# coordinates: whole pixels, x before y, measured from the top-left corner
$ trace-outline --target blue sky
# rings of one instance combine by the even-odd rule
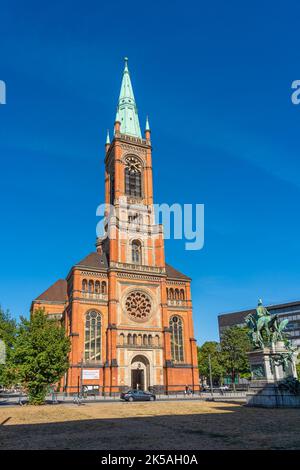
[[[120,85],[124,54],[129,57],[129,65],[142,129],[148,113],[152,130],[155,202],[205,203],[205,245],[201,251],[184,251],[184,241],[167,241],[166,246],[167,262],[193,278],[193,299],[196,336],[199,341],[218,338],[217,314],[254,306],[260,295],[266,304],[300,299],[299,207],[300,183],[299,141],[300,107],[293,105],[290,98],[292,80],[300,79],[299,24],[300,7],[298,2],[240,1],[129,2],[67,1],[53,2],[11,1],[1,6],[1,45],[0,78],[7,84],[7,104],[0,107],[0,152],[1,160],[0,303],[15,315],[28,314],[30,302],[58,278],[66,276],[70,267],[95,248],[96,206],[103,201],[104,179],[104,147],[106,128],[112,128]]]

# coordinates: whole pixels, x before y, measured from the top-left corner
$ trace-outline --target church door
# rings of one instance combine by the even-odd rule
[[[138,369],[133,369],[131,372],[132,376],[131,377],[131,383],[132,389],[135,389],[144,390],[144,370]]]

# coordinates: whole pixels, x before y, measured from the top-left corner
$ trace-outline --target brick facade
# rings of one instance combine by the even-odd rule
[[[146,389],[162,390],[169,393],[184,389],[187,384],[194,390],[199,390],[196,343],[194,336],[190,279],[165,263],[163,227],[155,224],[153,206],[152,161],[152,150],[149,129],[145,133],[145,138],[122,134],[120,124],[116,119],[113,142],[106,144],[105,157],[105,201],[109,215],[109,204],[113,205],[115,213],[110,222],[111,235],[98,238],[96,244],[97,251],[93,252],[71,269],[66,279],[59,281],[32,302],[32,312],[42,305],[48,314],[60,318],[71,340],[70,367],[61,384],[67,393],[76,393],[81,385],[96,387],[100,393],[111,394],[133,386]],[[126,185],[126,167],[133,172],[136,166],[141,182],[140,195],[129,194]],[[87,322],[87,312],[96,312],[101,329],[100,338],[91,339],[90,325],[95,321]],[[87,360],[89,353],[87,343],[98,354],[96,359]],[[170,327],[170,320],[175,317],[176,324]],[[172,328],[176,328],[176,335],[172,334]],[[139,221],[132,225],[132,219]],[[133,253],[135,243],[137,252]]]

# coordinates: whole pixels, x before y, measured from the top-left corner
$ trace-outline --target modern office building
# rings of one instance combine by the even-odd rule
[[[294,301],[296,302],[291,302],[266,306],[271,315],[273,314],[277,314],[280,320],[287,319],[289,320],[287,327],[288,332],[291,340],[294,346],[297,346],[300,350],[300,301]],[[256,313],[255,312],[255,309],[247,310],[218,315],[219,335],[221,339],[223,333],[225,329],[234,326],[245,326],[245,319],[248,314]]]

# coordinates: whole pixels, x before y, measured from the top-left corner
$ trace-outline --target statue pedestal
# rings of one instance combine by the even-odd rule
[[[247,403],[248,406],[267,407],[300,407],[300,396],[294,395],[287,391],[280,390],[278,386],[278,382],[287,377],[297,377],[295,365],[295,361],[291,362],[288,368],[284,372],[282,365],[277,365],[271,360],[281,353],[287,352],[283,342],[278,342],[277,344],[270,347],[252,351],[248,353],[251,372],[251,381],[250,388],[246,395]]]

